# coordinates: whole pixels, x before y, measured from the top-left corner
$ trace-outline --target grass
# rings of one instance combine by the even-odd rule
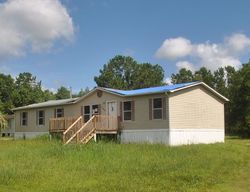
[[[49,141],[45,138],[32,140],[19,140],[15,141],[5,140],[0,140],[0,191],[74,191],[173,191],[248,191],[250,188],[250,140],[228,139],[225,144],[195,145],[176,147],[168,147],[161,145],[136,144],[95,143],[79,146],[62,146],[60,142],[56,141]]]

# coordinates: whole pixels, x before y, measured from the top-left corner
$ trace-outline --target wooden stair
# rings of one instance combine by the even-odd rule
[[[86,144],[94,137],[95,133],[95,129],[92,129],[80,142],[84,144]]]
[[[118,118],[114,117],[99,115],[94,115],[85,123],[83,123],[83,117],[81,116],[76,119],[63,133],[63,141],[64,145],[66,145],[72,143],[78,144],[79,143],[86,144],[94,137],[96,133],[100,134],[111,133],[117,133],[118,124],[117,123],[117,119]]]
[[[85,144],[87,143],[94,137],[95,133],[95,124],[94,122],[95,116],[93,116],[84,124],[83,125],[83,120],[81,115],[68,129],[63,132],[63,143],[66,145],[70,143],[81,143]]]

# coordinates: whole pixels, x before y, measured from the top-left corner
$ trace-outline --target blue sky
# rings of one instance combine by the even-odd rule
[[[82,88],[95,86],[94,77],[108,60],[118,54],[129,55],[139,62],[148,62],[161,65],[165,71],[165,78],[169,77],[181,67],[185,67],[194,70],[201,66],[205,66],[213,70],[227,63],[238,68],[240,62],[247,62],[249,58],[250,37],[249,13],[250,1],[244,0],[238,1],[234,0],[212,0],[208,1],[192,0],[188,1],[180,0],[125,0],[64,0],[60,1],[54,0],[46,5],[40,0],[30,6],[28,0],[25,5],[18,0],[16,4],[5,1],[0,1],[0,17],[10,19],[13,24],[10,28],[18,31],[20,37],[25,40],[15,42],[15,36],[11,36],[10,32],[0,34],[0,44],[5,45],[0,51],[0,72],[9,73],[13,75],[26,71],[30,72],[38,78],[46,88],[53,90],[62,85],[73,88],[74,93]],[[50,20],[51,14],[44,18],[35,15],[38,10],[56,2],[55,6],[48,7],[53,12],[59,11],[59,16]],[[62,34],[53,35],[49,37],[45,36],[47,31],[63,31]],[[16,54],[6,51],[6,46],[12,49],[17,50]],[[18,11],[23,19],[15,19]],[[36,25],[30,23],[28,18],[33,18]],[[39,25],[40,19],[42,19],[41,30]],[[29,13],[31,6],[35,11]],[[23,13],[20,9],[25,10],[25,18]],[[49,25],[44,21],[50,21]],[[20,27],[16,28],[17,22]],[[58,21],[62,21],[59,26]]]

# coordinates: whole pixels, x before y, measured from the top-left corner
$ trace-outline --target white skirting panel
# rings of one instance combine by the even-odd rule
[[[49,132],[16,132],[15,131],[14,136],[16,139],[31,138],[35,138],[35,137],[47,134],[49,134]]]
[[[124,143],[154,143],[169,144],[169,130],[167,129],[151,129],[149,130],[125,130],[121,131],[121,142]]]
[[[201,143],[200,144],[204,143],[204,144],[220,142],[224,142],[224,138],[225,134],[224,133],[224,129],[170,129],[169,140],[169,144],[172,145],[178,145],[197,144]]]

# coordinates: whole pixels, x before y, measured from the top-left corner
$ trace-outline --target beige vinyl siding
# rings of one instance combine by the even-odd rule
[[[134,97],[128,98],[124,98],[128,100],[133,100],[135,105],[135,117],[134,121],[124,122],[121,124],[121,128],[122,130],[143,129],[141,130],[148,129],[168,129],[169,125],[168,120],[168,99],[165,94],[158,94],[154,95],[147,95]],[[156,120],[150,120],[149,115],[149,99],[158,98],[165,97],[166,99],[166,104],[165,102],[166,108],[165,106],[166,112],[166,119]]]
[[[210,92],[205,89],[201,86],[196,86],[192,88],[186,89],[170,94],[169,99],[170,128],[181,128],[179,129],[188,128],[201,128],[205,129],[209,128],[214,129],[224,129],[224,104],[220,99]]]
[[[33,109],[16,111],[15,114],[15,124],[16,128],[15,131],[18,132],[45,132],[49,131],[49,119],[54,117],[54,108],[39,108],[39,111],[40,110],[44,110],[45,112],[45,125],[37,125],[37,111],[38,109]],[[20,113],[24,111],[26,111],[28,114],[28,119],[27,126],[22,126],[20,122]]]
[[[120,115],[120,103],[118,102],[122,101],[122,98],[116,95],[103,92],[101,97],[98,97],[97,95],[97,91],[94,91],[94,92],[86,97],[81,101],[75,104],[68,106],[69,107],[65,113],[67,115],[80,116],[81,114],[81,106],[91,105],[101,105],[101,115],[106,115],[106,102],[111,101],[116,101],[117,103],[117,113],[119,117]]]
[[[106,110],[108,101],[117,101],[117,116],[120,117],[121,110],[120,109],[120,102],[127,101],[134,101],[134,121],[122,122],[119,125],[121,126],[119,128],[123,130],[129,130],[136,129],[134,130],[143,129],[141,130],[148,129],[166,129],[169,127],[168,118],[168,99],[165,94],[147,95],[132,97],[123,97],[109,93],[103,92],[101,97],[97,97],[97,91],[95,91],[86,97],[81,101],[75,104],[66,105],[53,107],[38,108],[45,111],[45,126],[38,126],[36,123],[36,113],[38,109],[33,109],[16,111],[15,114],[16,132],[40,132],[49,131],[49,119],[54,117],[54,112],[56,108],[64,107],[64,117],[77,117],[81,115],[81,107],[87,105],[101,105],[101,115],[106,115],[107,114]],[[149,98],[158,98],[161,97],[166,97],[166,120],[149,120]],[[20,126],[20,112],[27,111],[28,113],[28,126]]]

